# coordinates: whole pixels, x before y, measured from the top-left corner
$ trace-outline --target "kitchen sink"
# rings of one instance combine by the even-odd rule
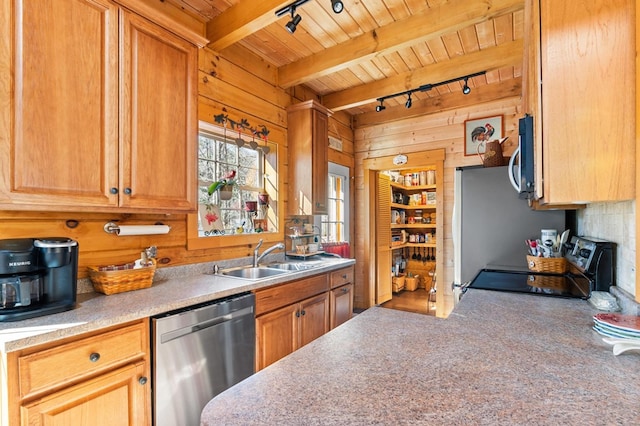
[[[282,274],[289,272],[288,270],[268,267],[245,267],[234,269],[221,271],[221,274],[227,276],[241,278],[254,280],[266,278]]]
[[[279,263],[275,264],[270,264],[265,267],[288,271],[301,271],[313,268],[318,266],[314,264],[296,263]]]

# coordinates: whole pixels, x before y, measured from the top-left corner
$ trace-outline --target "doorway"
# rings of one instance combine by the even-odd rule
[[[365,279],[364,298],[369,301],[369,306],[378,305],[384,306],[385,302],[393,301],[393,293],[401,293],[392,291],[393,279],[392,269],[393,265],[393,252],[398,250],[397,240],[392,242],[392,231],[398,228],[407,228],[407,234],[414,233],[414,224],[391,225],[392,193],[391,186],[379,182],[382,172],[390,170],[405,171],[420,169],[430,169],[435,171],[436,184],[441,184],[433,193],[435,199],[433,235],[434,241],[421,246],[416,243],[402,242],[412,256],[414,250],[420,249],[421,255],[425,254],[427,247],[431,248],[434,256],[435,270],[442,270],[443,234],[443,183],[445,150],[439,149],[410,154],[367,159],[363,161],[364,181],[364,205],[366,222],[363,237],[365,256],[368,260],[365,270]],[[428,289],[424,289],[424,293],[408,294],[415,292],[408,291],[402,304],[420,303],[420,295],[426,303]],[[436,293],[435,302],[435,316],[441,316],[444,312],[444,305]],[[393,204],[395,208],[409,211],[409,215],[415,216],[420,206],[404,207]],[[407,301],[415,298],[414,302]]]

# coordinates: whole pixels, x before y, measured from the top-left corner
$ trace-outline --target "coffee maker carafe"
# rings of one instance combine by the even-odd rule
[[[34,238],[0,240],[0,321],[14,321],[71,310],[76,304],[78,258],[78,242],[64,237]]]

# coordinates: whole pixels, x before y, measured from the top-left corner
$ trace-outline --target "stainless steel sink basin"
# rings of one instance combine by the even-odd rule
[[[290,271],[300,271],[310,269],[316,266],[316,265],[307,264],[301,263],[279,263],[277,264],[270,264],[269,263],[268,268],[273,268],[281,270]]]
[[[241,268],[221,271],[221,274],[227,276],[240,278],[254,280],[266,278],[277,275],[283,274],[288,272],[287,270],[275,268],[267,267],[247,267]]]

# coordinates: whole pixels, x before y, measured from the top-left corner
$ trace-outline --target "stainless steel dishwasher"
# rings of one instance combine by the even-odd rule
[[[255,345],[255,296],[249,292],[239,295],[151,317],[152,337],[152,368],[153,416],[155,426],[182,426],[199,425],[201,411],[211,398],[254,373]]]

